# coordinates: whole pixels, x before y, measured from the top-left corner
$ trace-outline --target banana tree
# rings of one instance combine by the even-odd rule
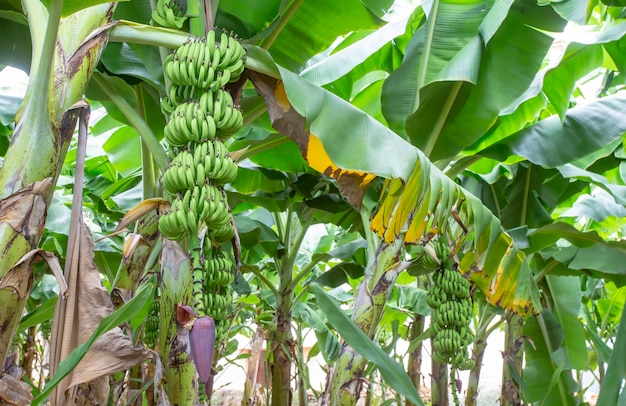
[[[36,248],[43,233],[47,210],[62,163],[73,135],[79,111],[72,106],[81,99],[87,82],[106,43],[106,32],[97,33],[97,29],[110,21],[113,6],[109,4],[101,5],[86,11],[63,8],[63,1],[55,1],[46,6],[40,2],[25,2],[17,11],[28,15],[32,47],[31,74],[27,92],[16,118],[16,123],[0,176],[4,206],[2,270],[0,276],[3,282],[2,297],[3,308],[7,309],[3,314],[3,325],[8,326],[3,330],[0,342],[0,359],[4,362],[30,290],[32,271],[31,266],[14,267],[18,260],[30,251]],[[19,272],[22,283],[16,285],[12,282],[15,272]],[[15,209],[16,198],[26,202],[19,211]],[[61,16],[73,14],[61,22]],[[85,3],[85,8],[92,3]],[[94,31],[96,35],[89,37]]]

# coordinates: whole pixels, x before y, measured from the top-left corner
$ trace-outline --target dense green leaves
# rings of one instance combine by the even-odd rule
[[[617,333],[613,349],[610,357],[606,374],[600,390],[600,395],[598,399],[598,404],[618,404],[618,396],[620,405],[624,403],[624,389],[622,389],[622,384],[626,375],[626,365],[623,361],[626,357],[626,312],[622,310],[622,314]]]

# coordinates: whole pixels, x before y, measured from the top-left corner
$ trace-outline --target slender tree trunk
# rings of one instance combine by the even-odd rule
[[[36,335],[38,330],[37,326],[29,327],[23,351],[24,355],[22,364],[25,374],[29,377],[31,381],[34,381],[32,373],[35,359],[37,353],[36,348]]]
[[[272,393],[271,402],[272,406],[287,406],[292,404],[293,392],[291,386],[291,375],[292,361],[294,358],[294,342],[291,327],[292,316],[291,312],[293,297],[293,292],[287,282],[291,281],[292,270],[290,269],[281,273],[281,279],[274,320],[275,329],[271,332],[269,341],[270,347],[270,356],[274,358],[270,366],[272,379]]]
[[[447,364],[442,363],[432,360],[431,385],[431,401],[433,406],[448,406],[449,402],[448,389],[448,371]],[[433,340],[431,337],[431,348],[433,348]]]
[[[487,337],[477,337],[474,343],[472,351],[472,355],[475,362],[475,366],[470,372],[465,402],[465,406],[476,406],[477,402],[479,382],[482,365],[482,362],[487,344]]]
[[[288,406],[292,404],[293,398],[293,391],[291,385],[293,360],[295,359],[295,345],[291,328],[294,293],[293,273],[297,255],[312,220],[311,215],[300,224],[297,216],[289,209],[282,235],[284,244],[288,249],[281,259],[279,273],[279,283],[276,298],[276,309],[274,317],[274,328],[270,333],[268,347],[272,361],[270,365],[271,383],[271,406]],[[292,241],[291,235],[298,225],[299,228]],[[283,226],[277,224],[280,229]],[[280,222],[279,216],[276,221]]]
[[[423,346],[421,342],[414,350],[409,353],[408,364],[408,374],[416,389],[419,393],[421,382],[422,351]],[[424,332],[425,322],[425,318],[422,314],[414,314],[410,332],[409,342],[410,342],[418,337]],[[417,406],[408,400],[406,400],[405,406]]]
[[[304,352],[304,339],[302,333],[302,325],[298,324],[296,331],[297,341],[296,339],[297,361],[298,364],[297,373],[298,404],[301,406],[307,406],[308,402],[307,387],[305,381],[306,368],[306,364]]]
[[[522,330],[524,321],[524,318],[517,315],[511,311],[506,311],[505,343],[503,357],[503,377],[500,402],[501,406],[512,406],[521,405],[521,389],[515,378],[522,376],[523,346]]]
[[[363,281],[359,284],[354,303],[352,318],[359,327],[368,337],[373,338],[383,314],[389,290],[397,280],[398,270],[392,265],[397,264],[403,245],[403,239],[398,239],[391,244],[381,243],[373,261],[366,269]],[[363,382],[363,375],[368,361],[344,342],[339,356],[327,378],[326,387],[320,398],[320,404],[327,405],[355,405],[359,398]]]

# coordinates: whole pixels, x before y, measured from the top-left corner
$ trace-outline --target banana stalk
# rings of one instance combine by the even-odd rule
[[[366,269],[363,281],[359,284],[354,303],[352,318],[359,327],[368,337],[373,338],[382,317],[389,290],[396,281],[399,271],[398,265],[403,246],[403,238],[399,238],[390,244],[382,242],[376,252],[376,256]],[[362,388],[364,371],[369,362],[344,342],[340,354],[327,379],[325,390],[321,397],[321,403],[327,405],[356,405]]]
[[[183,406],[196,404],[198,391],[195,366],[188,351],[189,341],[188,330],[178,327],[176,323],[176,310],[179,303],[193,303],[192,280],[192,265],[189,257],[181,248],[178,243],[164,239],[162,255],[162,277],[160,307],[160,355],[166,370],[166,390],[171,404]]]
[[[293,401],[293,393],[291,385],[292,379],[292,368],[293,362],[296,358],[292,330],[292,315],[295,297],[294,292],[294,278],[293,273],[296,257],[312,220],[312,216],[310,216],[300,224],[297,217],[289,209],[283,229],[280,223],[280,216],[276,216],[276,222],[281,231],[283,243],[289,249],[281,259],[279,272],[280,276],[276,297],[276,309],[273,323],[274,327],[270,332],[268,345],[270,353],[274,355],[270,367],[272,379],[272,406],[290,405]],[[292,241],[291,234],[299,224],[300,228]]]
[[[504,406],[520,405],[521,401],[521,390],[517,378],[522,376],[523,346],[522,329],[523,331],[524,318],[507,309],[505,315],[506,319],[504,351],[503,356],[504,361],[503,368],[500,404]]]
[[[438,362],[432,358],[431,368],[432,372],[431,377],[431,400],[433,405],[449,405],[448,386],[448,369],[447,364]],[[433,339],[431,336],[431,348],[433,348]]]

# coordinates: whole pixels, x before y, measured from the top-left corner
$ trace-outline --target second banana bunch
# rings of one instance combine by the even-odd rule
[[[231,285],[234,279],[234,262],[219,245],[232,239],[235,233],[234,224],[223,185],[233,181],[237,175],[238,166],[230,157],[228,149],[223,142],[243,127],[243,118],[241,112],[224,86],[239,79],[244,69],[245,50],[236,38],[224,32],[220,34],[211,29],[205,38],[193,38],[169,55],[164,63],[164,71],[171,84],[161,102],[162,109],[169,119],[163,132],[169,147],[170,164],[163,176],[163,181],[166,197],[170,202],[170,210],[162,214],[159,220],[159,230],[165,238],[178,241],[189,241],[194,268],[193,285],[195,311],[199,316],[208,315],[215,320],[217,333],[216,340],[221,341],[227,333],[227,309],[232,300]],[[204,236],[201,242],[197,239],[199,234]]]

